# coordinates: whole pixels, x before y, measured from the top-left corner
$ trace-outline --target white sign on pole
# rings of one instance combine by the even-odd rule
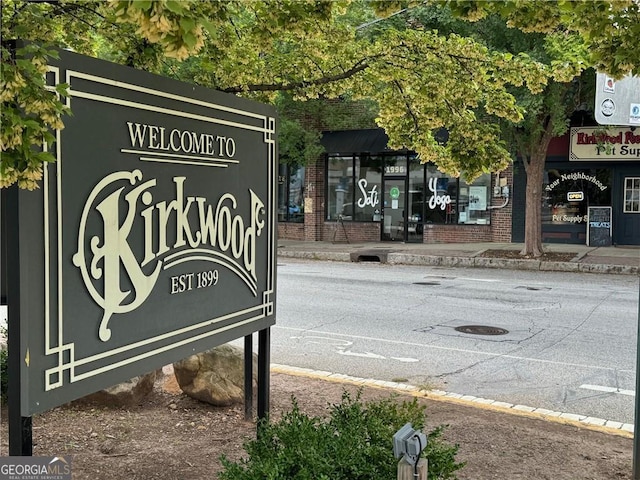
[[[598,73],[596,79],[595,113],[596,121],[602,125],[610,125],[631,126],[640,125],[640,77],[629,75],[618,81],[603,73]]]

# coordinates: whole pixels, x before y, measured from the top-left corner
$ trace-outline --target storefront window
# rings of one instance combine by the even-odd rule
[[[305,167],[296,165],[285,165],[281,164],[279,167],[278,184],[278,221],[302,223],[304,220],[304,195]]]
[[[437,170],[436,166],[428,165],[426,174],[427,178],[426,209],[426,223],[455,224],[490,224],[490,196],[491,174],[483,174],[471,184],[462,179],[451,177]]]
[[[364,156],[356,159],[356,170],[357,184],[355,194],[356,199],[355,206],[355,215],[354,219],[357,221],[380,221],[381,207],[381,186],[383,162],[382,157],[376,157]]]
[[[429,164],[427,167],[427,183],[425,223],[456,223],[456,205],[458,190],[458,181],[455,177],[451,177],[437,170],[434,165]]]
[[[483,174],[472,183],[467,183],[464,179],[459,179],[458,217],[458,223],[463,224],[490,224],[490,211],[488,207],[490,203],[491,174]]]
[[[328,190],[327,201],[327,220],[352,220],[354,213],[354,206],[353,202],[354,194],[353,165],[354,161],[352,156],[347,157],[337,156],[330,156],[328,159],[328,169],[327,186]]]
[[[406,228],[409,241],[421,241],[425,223],[442,224],[490,224],[491,174],[484,174],[471,184],[438,171],[434,164],[422,164],[413,154],[371,155],[329,156],[327,163],[327,220],[357,221],[362,222],[381,222],[383,196],[387,194],[382,191],[384,178],[385,189],[397,185],[400,193],[399,219]],[[390,205],[385,205],[385,221],[394,220],[386,208],[394,208]],[[404,195],[407,195],[405,208]]]
[[[552,169],[545,172],[543,191],[542,220],[543,224],[562,225],[569,225],[573,224],[582,225],[586,224],[589,206],[611,206],[611,169],[579,169],[575,170],[563,169]]]
[[[640,213],[640,177],[625,177],[624,198],[624,213]]]

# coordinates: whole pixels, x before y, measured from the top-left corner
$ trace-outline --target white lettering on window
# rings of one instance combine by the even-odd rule
[[[449,194],[442,195],[438,195],[436,187],[437,187],[437,178],[430,178],[428,184],[429,190],[433,193],[429,200],[429,208],[433,210],[436,206],[440,206],[441,210],[445,210],[446,206],[451,203],[451,198]]]
[[[368,183],[366,179],[360,179],[358,183],[359,188],[361,192],[362,196],[357,202],[358,207],[363,208],[367,206],[375,207],[379,202],[379,198],[377,190],[377,185],[374,185],[372,189],[367,190]]]

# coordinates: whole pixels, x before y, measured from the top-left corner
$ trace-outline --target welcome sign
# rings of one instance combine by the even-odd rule
[[[57,162],[46,169],[39,192],[19,192],[22,352],[22,415],[28,416],[155,369],[182,358],[275,324],[276,263],[276,200],[277,163],[275,114],[272,107],[63,51],[48,73],[48,84],[69,83],[67,103],[72,111],[54,146]]]

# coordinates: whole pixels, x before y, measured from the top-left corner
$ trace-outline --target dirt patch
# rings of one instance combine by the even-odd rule
[[[545,252],[541,257],[535,257],[531,255],[520,255],[520,250],[495,250],[489,249],[478,255],[478,257],[489,258],[501,258],[510,259],[531,260],[535,260],[551,262],[569,262],[576,258],[577,253],[565,252]]]
[[[244,407],[217,408],[194,400],[180,393],[171,377],[167,377],[166,384],[158,383],[158,388],[139,405],[131,408],[111,408],[95,406],[69,405],[54,409],[33,418],[34,455],[73,455],[73,480],[106,480],[126,478],[130,480],[186,480],[215,479],[220,471],[219,456],[223,453],[234,460],[243,456],[242,444],[255,435],[255,424],[244,420]],[[462,480],[507,479],[565,480],[586,479],[632,479],[632,439],[573,426],[457,404],[421,399],[427,404],[428,428],[447,423],[446,440],[460,445],[458,460],[468,463],[457,475]],[[344,389],[355,394],[358,387],[320,380],[275,373],[271,375],[271,414],[275,417],[290,409],[292,394],[296,398],[303,412],[320,416],[326,414],[328,405],[339,402]],[[387,390],[366,387],[361,394],[363,399],[385,398],[392,394]],[[3,411],[1,455],[8,455],[6,410]]]

